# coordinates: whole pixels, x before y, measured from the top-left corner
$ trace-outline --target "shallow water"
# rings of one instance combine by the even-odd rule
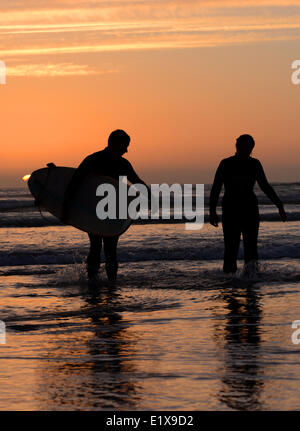
[[[201,231],[184,231],[184,224],[164,224],[134,225],[121,237],[119,247],[120,270],[116,286],[108,285],[102,272],[100,285],[88,286],[83,263],[88,247],[86,234],[73,228],[59,225],[56,219],[45,213],[43,218],[32,206],[32,199],[26,189],[0,189],[1,235],[0,264],[0,283],[1,319],[6,325],[6,344],[0,344],[0,410],[99,410],[103,409],[130,410],[156,409],[161,410],[300,410],[300,344],[292,343],[292,322],[300,319],[300,208],[298,199],[300,183],[275,185],[276,189],[287,204],[289,223],[278,223],[278,211],[259,193],[262,218],[259,239],[260,273],[252,279],[245,278],[240,271],[235,278],[225,277],[221,271],[223,250],[222,231],[206,224]],[[209,188],[205,191],[208,198]]]
[[[120,267],[120,278],[115,286],[109,285],[102,274],[102,282],[97,286],[89,286],[85,279],[83,265],[34,265],[2,267],[1,288],[2,319],[7,325],[6,345],[0,345],[0,410],[51,410],[55,409],[88,410],[98,409],[219,410],[247,410],[300,409],[299,392],[300,348],[291,341],[292,321],[300,319],[300,262],[291,259],[262,262],[260,274],[253,280],[225,277],[220,270],[220,261],[155,261],[123,263]]]

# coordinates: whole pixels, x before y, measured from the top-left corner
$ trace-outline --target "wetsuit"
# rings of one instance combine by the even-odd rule
[[[222,201],[222,221],[224,237],[224,264],[223,268],[225,273],[236,272],[237,268],[237,258],[241,234],[243,235],[244,253],[244,259],[245,263],[258,259],[257,244],[259,225],[259,214],[257,198],[253,190],[256,180],[262,190],[278,208],[282,207],[282,203],[274,190],[267,180],[262,166],[259,160],[251,157],[242,157],[237,154],[221,161],[216,173],[210,196],[210,212],[215,213],[220,192],[223,184],[225,189]]]
[[[119,176],[126,176],[129,181],[133,184],[140,183],[145,184],[137,175],[129,161],[120,156],[113,155],[108,147],[103,150],[92,154],[86,157],[78,167],[75,172],[65,194],[65,201],[64,206],[68,207],[74,193],[76,193],[76,189],[87,174],[93,173],[114,178],[119,181]],[[102,243],[104,244],[104,252],[106,260],[106,269],[109,277],[109,271],[113,275],[117,270],[117,245],[119,236],[109,237],[104,237],[94,234],[88,234],[90,241],[90,250],[87,259],[87,269],[89,278],[96,276],[100,265],[100,258]]]

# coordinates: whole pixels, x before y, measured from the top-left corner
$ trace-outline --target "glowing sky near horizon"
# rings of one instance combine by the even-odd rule
[[[0,23],[0,59],[6,63],[6,85],[0,85],[0,111],[3,154],[1,161],[0,185],[21,185],[23,175],[52,161],[60,165],[75,166],[88,154],[104,147],[109,132],[116,128],[123,128],[133,137],[128,158],[147,182],[211,182],[214,171],[220,159],[232,154],[235,137],[242,133],[252,133],[256,141],[255,155],[261,159],[271,181],[299,181],[298,171],[299,159],[298,122],[300,87],[291,83],[291,62],[300,57],[300,0],[221,1],[161,0],[58,1],[9,0],[1,2]]]

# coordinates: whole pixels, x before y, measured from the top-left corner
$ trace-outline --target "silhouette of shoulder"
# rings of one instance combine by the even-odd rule
[[[230,156],[221,160],[220,164],[226,165],[229,164],[233,163],[242,164],[248,163],[249,164],[261,166],[261,162],[257,159],[253,157],[242,158],[237,156],[238,155],[233,155],[231,156]]]
[[[251,157],[244,158],[234,155],[227,158],[225,158],[220,162],[218,170],[218,175],[223,175],[231,177],[238,171],[244,175],[255,176],[259,175],[263,172],[263,168],[261,163],[258,159]]]
[[[128,180],[132,183],[144,183],[138,176],[134,170],[130,162],[126,159],[121,156],[112,154],[106,147],[105,149],[91,154],[86,157],[79,166],[77,170],[80,174],[81,177],[90,173],[94,173],[119,179],[120,176],[126,176]]]

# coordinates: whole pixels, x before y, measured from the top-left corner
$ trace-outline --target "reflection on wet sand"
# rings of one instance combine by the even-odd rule
[[[263,389],[263,370],[260,366],[260,346],[261,342],[260,331],[261,310],[259,293],[254,286],[249,286],[245,288],[239,288],[233,287],[223,291],[220,295],[228,312],[225,315],[225,323],[222,329],[218,328],[218,342],[222,342],[224,350],[224,359],[223,363],[224,367],[221,371],[221,388],[218,395],[219,400],[231,409],[240,410],[260,410],[262,407],[260,400],[260,396]]]
[[[85,331],[80,330],[74,338],[74,328],[71,333],[73,340],[66,340],[65,333],[55,341],[52,352],[48,351],[47,356],[52,366],[48,362],[46,372],[42,374],[42,385],[49,400],[49,406],[51,410],[51,404],[58,406],[62,409],[70,408],[89,409],[134,409],[138,397],[136,393],[136,384],[133,378],[134,372],[134,364],[131,360],[134,355],[134,338],[127,333],[128,324],[124,322],[116,304],[118,297],[117,288],[111,287],[97,288],[93,287],[89,288],[84,287],[80,295],[83,302],[82,314],[85,320]]]

